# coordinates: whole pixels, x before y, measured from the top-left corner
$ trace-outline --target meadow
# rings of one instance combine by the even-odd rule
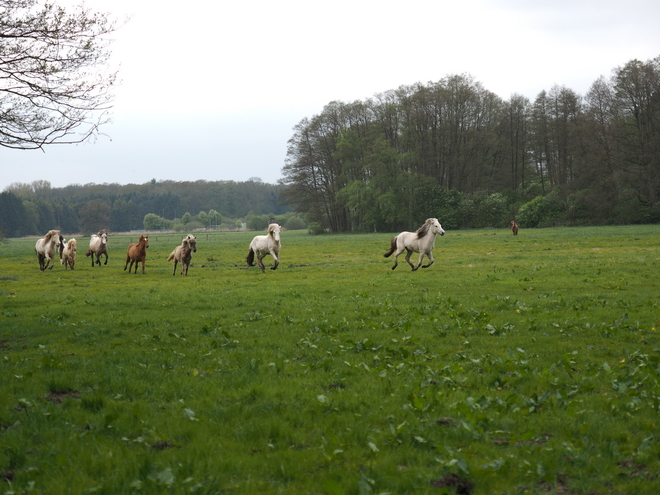
[[[660,494],[660,281],[660,225],[586,228],[522,229],[516,238],[507,230],[450,231],[436,241],[434,266],[412,273],[401,257],[396,271],[384,256],[392,234],[311,236],[301,231],[283,231],[280,269],[264,273],[246,266],[245,257],[253,232],[199,234],[188,277],[174,276],[167,257],[183,235],[150,233],[145,276],[123,271],[126,247],[138,237],[109,235],[109,265],[92,268],[85,254],[89,238],[79,238],[76,268],[39,271],[33,239],[12,239],[0,246],[0,487],[7,494],[159,493],[308,494]]]

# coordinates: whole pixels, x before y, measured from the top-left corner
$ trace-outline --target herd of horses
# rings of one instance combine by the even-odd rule
[[[398,265],[398,256],[406,251],[405,261],[409,264],[413,271],[431,266],[434,262],[432,253],[437,235],[443,236],[445,232],[437,218],[428,218],[416,232],[402,232],[391,239],[390,248],[383,257],[394,255],[393,271]],[[58,230],[51,230],[42,238],[37,241],[35,246],[41,271],[53,268],[56,250],[59,251],[60,261],[66,268],[74,269],[76,255],[77,243],[75,239],[71,239],[67,242]],[[280,235],[281,227],[276,223],[271,223],[268,227],[266,235],[257,235],[251,241],[246,259],[248,266],[255,266],[255,259],[261,271],[265,273],[264,257],[270,255],[273,259],[272,270],[276,270],[280,264],[279,254],[281,246]],[[196,237],[188,234],[168,257],[167,261],[174,261],[173,275],[176,275],[177,264],[180,264],[182,276],[187,276],[193,253],[196,253]],[[140,262],[144,275],[146,262],[146,251],[149,246],[148,235],[140,235],[137,243],[133,243],[128,246],[124,270],[137,272]],[[100,258],[105,255],[105,266],[109,260],[107,248],[108,236],[107,230],[103,229],[91,237],[86,257],[91,257],[92,265],[101,265]],[[511,228],[513,235],[518,235],[519,227],[515,221],[511,221]],[[413,253],[419,253],[418,263],[414,265],[410,259]],[[428,257],[428,264],[422,265],[424,256]]]

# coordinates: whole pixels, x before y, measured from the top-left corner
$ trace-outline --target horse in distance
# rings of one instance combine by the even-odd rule
[[[518,225],[515,221],[512,220],[511,223],[511,229],[514,236],[518,235],[519,226]]]
[[[135,273],[137,273],[138,265],[141,261],[142,265],[142,273],[145,274],[146,254],[146,250],[149,246],[148,240],[148,236],[140,235],[139,239],[137,243],[133,243],[128,246],[126,260],[124,270],[128,268],[128,272],[130,273],[134,263],[135,265]],[[128,266],[130,261],[130,267]]]
[[[40,271],[45,271],[47,268],[52,270],[54,265],[51,263],[54,257],[56,249],[59,249],[60,255],[61,257],[63,247],[65,240],[59,230],[51,230],[43,237],[36,241],[35,248],[38,258],[40,269]]]
[[[405,261],[411,266],[413,272],[418,270],[425,254],[429,261],[423,268],[429,268],[434,262],[432,251],[435,245],[435,239],[437,234],[444,236],[445,232],[436,218],[428,218],[422,226],[415,233],[405,231],[392,238],[390,249],[383,256],[388,257],[394,253],[394,264],[391,269],[394,270],[398,265],[398,257],[405,249],[406,253]],[[413,252],[419,253],[419,259],[416,266],[409,260]]]
[[[107,231],[104,229],[95,234],[90,237],[89,248],[85,255],[88,257],[92,256],[92,262],[91,264],[94,268],[95,263],[94,257],[96,256],[96,265],[101,266],[100,258],[102,254],[105,255],[105,260],[104,265],[107,265],[108,261],[108,257],[107,244],[108,240]]]
[[[69,266],[73,271],[75,263],[77,250],[77,242],[75,238],[72,238],[66,243],[62,251],[62,255],[61,264],[65,265],[65,270],[67,270]]]
[[[182,240],[182,244],[174,249],[167,259],[168,262],[174,260],[173,275],[176,274],[177,263],[181,263],[181,275],[186,277],[192,257],[192,253],[196,253],[196,236],[188,235]]]
[[[276,270],[279,264],[279,254],[281,246],[280,237],[280,233],[281,227],[276,223],[271,223],[268,227],[266,235],[259,235],[254,237],[250,244],[248,254],[246,258],[248,266],[254,266],[255,255],[257,262],[263,273],[265,273],[265,267],[262,259],[269,254],[273,257],[274,261],[271,269]]]

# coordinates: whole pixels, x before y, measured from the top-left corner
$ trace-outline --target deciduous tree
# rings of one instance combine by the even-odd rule
[[[108,69],[110,40],[107,36],[115,30],[115,23],[105,14],[97,13],[83,6],[67,10],[45,0],[0,0],[0,146],[19,149],[40,149],[49,144],[79,143],[96,134],[100,126],[108,121],[113,98],[112,89],[116,79],[116,72]]]

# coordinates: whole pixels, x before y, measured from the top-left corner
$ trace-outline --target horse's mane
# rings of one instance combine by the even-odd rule
[[[430,228],[431,224],[428,219],[425,222],[416,232],[418,238],[423,238],[428,232]]]
[[[54,230],[50,230],[45,236],[44,239],[45,243],[47,243],[51,240],[53,236],[58,235],[59,235],[59,231]]]

